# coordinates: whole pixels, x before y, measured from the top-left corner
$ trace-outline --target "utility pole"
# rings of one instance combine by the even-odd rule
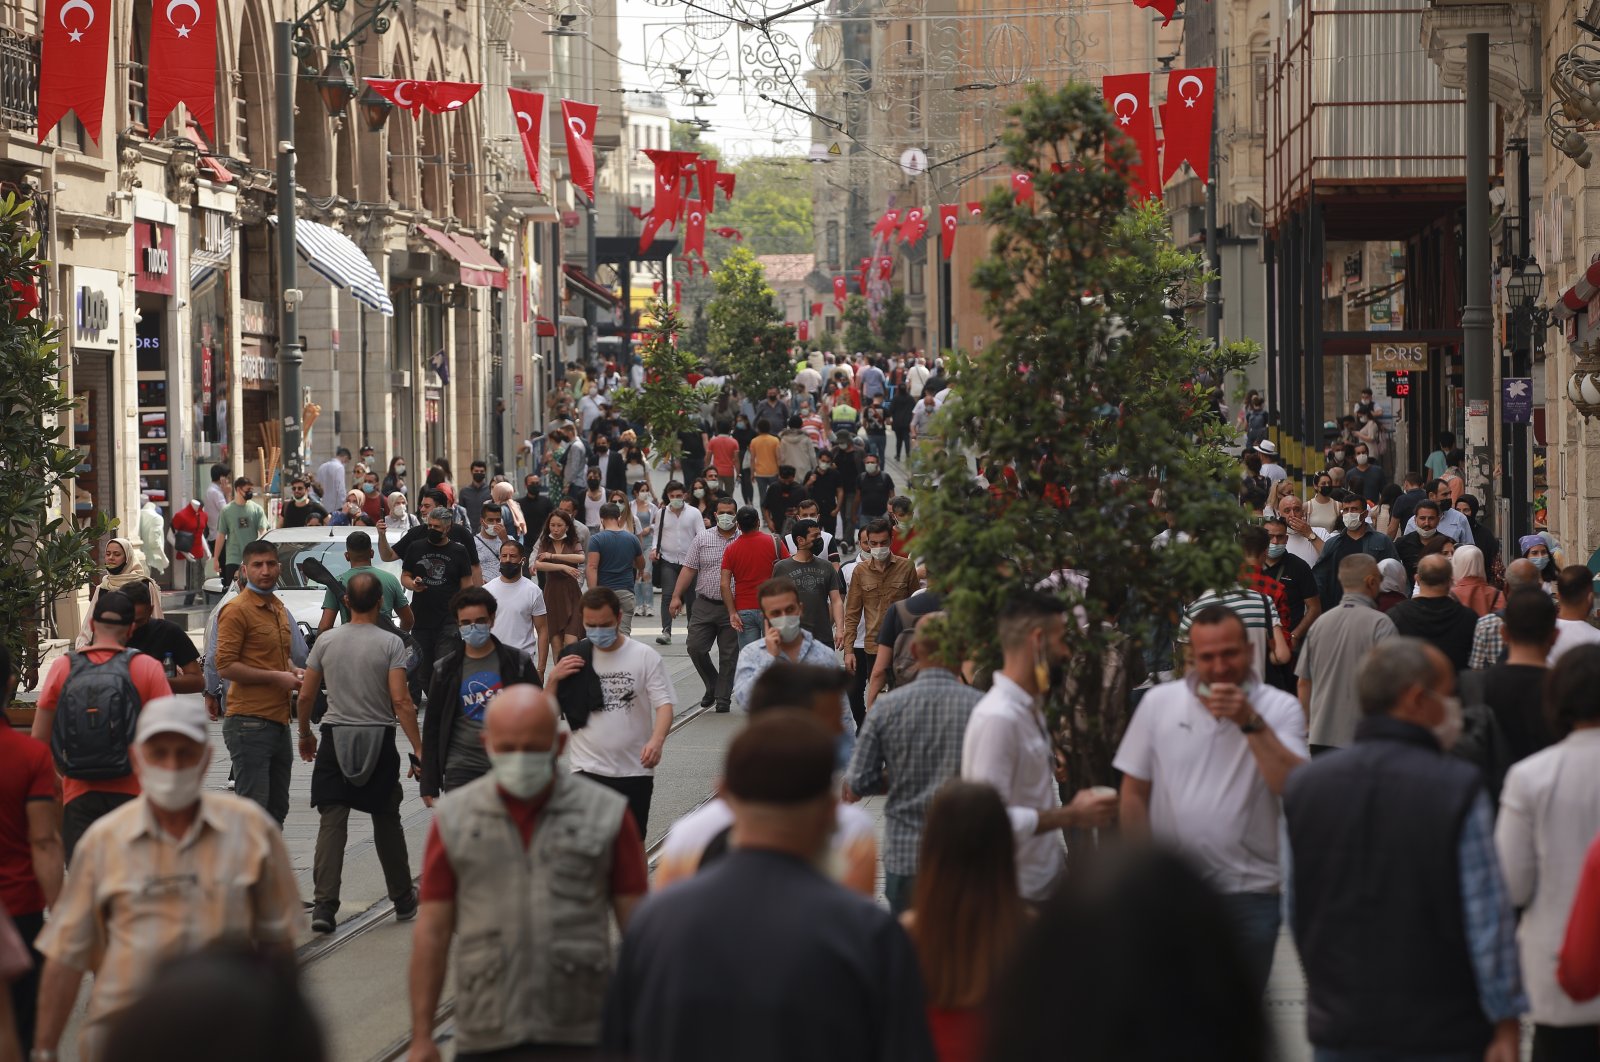
[[[1217,195],[1219,168],[1217,146],[1216,119],[1214,114],[1212,129],[1210,133],[1210,159],[1205,201],[1205,253],[1207,269],[1211,276],[1205,287],[1206,335],[1214,346],[1220,343],[1220,323],[1221,305],[1220,266],[1218,242]]]
[[[277,196],[280,294],[277,362],[284,470],[293,475],[303,471],[301,408],[301,369],[304,358],[298,327],[298,305],[304,295],[297,285],[296,208],[296,164],[294,140],[295,62],[293,47],[294,23],[284,20],[275,24],[275,129],[277,136]]]
[[[1465,437],[1467,490],[1485,500],[1490,478],[1490,414],[1493,382],[1492,319],[1490,303],[1490,267],[1488,163],[1489,152],[1488,33],[1471,33],[1466,40],[1465,164],[1466,168],[1466,251],[1462,319],[1466,424]]]

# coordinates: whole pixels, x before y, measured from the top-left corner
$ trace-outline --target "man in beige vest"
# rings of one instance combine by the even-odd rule
[[[647,868],[639,832],[623,796],[555,766],[568,737],[558,732],[556,706],[541,687],[510,686],[488,703],[483,737],[491,767],[490,773],[442,797],[426,843],[410,975],[413,1033],[410,1062],[434,1062],[440,1057],[433,1039],[434,1018],[447,968],[451,936],[457,936],[456,1059],[469,1060],[516,1049],[564,1047],[580,1052],[599,1043],[601,1011],[613,962],[610,915],[625,929],[631,911],[648,890]]]

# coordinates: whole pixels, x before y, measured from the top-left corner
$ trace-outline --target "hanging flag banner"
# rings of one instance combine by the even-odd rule
[[[737,228],[731,227],[721,227],[711,230],[720,237],[733,239],[737,242],[742,242],[743,238],[742,231]]]
[[[909,207],[899,229],[899,242],[904,243],[912,241],[916,232],[920,227],[924,227],[924,207]]]
[[[210,141],[215,142],[215,113],[217,50],[216,28],[217,0],[177,0],[164,5],[155,3],[151,26],[148,71],[146,128],[152,135],[161,128],[174,108],[181,103],[186,104],[192,117]]]
[[[703,256],[707,210],[703,201],[692,201],[686,209],[686,225],[684,234],[683,253]]]
[[[1011,185],[1015,203],[1019,204],[1031,202],[1034,197],[1033,176],[1026,172],[1014,172],[1011,178]]]
[[[736,184],[737,174],[729,172],[718,172],[715,176],[714,180],[716,187],[722,190],[727,201],[732,201]]]
[[[1125,176],[1132,196],[1137,199],[1160,198],[1161,188],[1154,116],[1150,104],[1150,77],[1147,73],[1108,75],[1102,78],[1103,96],[1116,119],[1117,127],[1132,140],[1139,157]]]
[[[1169,24],[1175,14],[1178,0],[1134,0],[1135,5],[1142,9],[1153,9],[1163,16],[1163,27]]]
[[[37,109],[38,143],[42,144],[69,110],[75,112],[91,139],[99,146],[104,109],[111,30],[114,13],[112,0],[46,0],[42,32]]]
[[[847,296],[847,278],[843,276],[836,276],[832,280],[834,295],[834,302],[837,308],[843,310]]]
[[[400,108],[409,111],[414,118],[419,117],[424,109],[437,115],[460,109],[481,90],[481,84],[476,83],[398,79],[365,78],[366,83],[376,92]],[[187,4],[190,0],[174,0]]]
[[[809,340],[809,322],[805,320],[801,320],[797,326],[797,337],[800,342],[805,342]]]
[[[542,193],[539,165],[540,139],[545,108],[545,98],[543,94],[515,88],[508,88],[508,94],[521,141],[530,178],[536,191]]]
[[[823,302],[812,302],[810,305],[810,316],[814,318],[822,315],[823,309]]]
[[[940,220],[940,228],[941,254],[943,259],[948,260],[952,257],[958,220],[959,206],[955,204],[943,204],[939,206]]]
[[[1184,162],[1188,162],[1203,183],[1209,183],[1215,100],[1216,68],[1208,67],[1170,71],[1167,102],[1161,106],[1163,134],[1161,179],[1163,186]]]
[[[983,215],[982,203],[978,201],[971,201],[964,204],[969,218],[977,218]]]
[[[597,105],[562,99],[561,104],[562,115],[568,152],[568,162],[572,182],[593,204],[595,175],[594,144],[595,129],[599,109]]]
[[[898,227],[900,218],[900,211],[893,209],[885,211],[875,224],[871,232],[872,237],[887,237]]]
[[[877,273],[879,279],[887,281],[892,277],[894,258],[886,256],[878,258],[877,263]]]
[[[715,205],[716,178],[718,173],[718,163],[716,159],[698,158],[694,163],[697,180],[697,194],[707,213],[714,213]]]

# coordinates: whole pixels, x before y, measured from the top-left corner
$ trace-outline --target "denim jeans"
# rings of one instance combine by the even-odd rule
[[[914,892],[915,876],[889,873],[885,871],[884,895],[892,914],[898,916],[910,908]]]
[[[738,615],[744,627],[743,631],[738,633],[737,646],[740,651],[747,645],[762,639],[764,635],[763,626],[763,613],[758,609],[738,609]]]
[[[882,461],[886,451],[886,433],[876,433],[868,432],[866,438],[866,449],[868,453],[876,456]]]
[[[673,619],[669,608],[676,585],[681,573],[682,566],[664,559],[659,562],[661,598],[662,606],[660,610],[661,629],[664,634],[671,635]],[[689,593],[681,600],[686,614],[685,621],[687,626],[688,614],[696,597],[691,586]]]
[[[1264,994],[1274,957],[1281,925],[1281,897],[1277,892],[1269,893],[1228,893],[1222,897],[1234,923],[1237,936],[1255,991],[1257,999]]]
[[[294,753],[287,724],[252,716],[230,715],[223,722],[222,733],[234,767],[235,795],[258,802],[282,826],[288,813],[290,801],[289,788]]]

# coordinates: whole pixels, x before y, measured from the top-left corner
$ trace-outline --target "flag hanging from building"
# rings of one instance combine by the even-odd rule
[[[924,216],[925,212],[923,207],[918,206],[909,208],[900,224],[898,241],[902,243],[911,242],[918,238],[919,230],[925,228]]]
[[[187,104],[191,115],[210,141],[215,142],[215,109],[217,54],[217,0],[177,0],[172,3],[154,5],[149,48],[147,130],[153,135],[179,103]]]
[[[890,280],[892,276],[894,260],[891,256],[884,256],[877,259],[877,270],[878,278],[885,281]]]
[[[1161,191],[1160,171],[1154,117],[1150,104],[1150,75],[1145,73],[1109,75],[1102,78],[1103,96],[1115,118],[1117,127],[1130,138],[1138,156],[1125,175],[1132,196],[1137,199],[1159,198]]]
[[[542,192],[539,164],[540,141],[545,105],[544,94],[508,87],[508,94],[517,124],[530,178],[536,191]]]
[[[445,349],[441,348],[429,358],[429,365],[439,378],[442,386],[447,386],[449,382],[448,360]]]
[[[1178,0],[1134,0],[1135,5],[1142,9],[1153,9],[1163,16],[1163,27],[1170,23],[1175,14]]]
[[[740,229],[732,227],[720,227],[711,231],[723,238],[733,239],[738,242],[742,242],[743,238],[743,234]]]
[[[1169,75],[1167,102],[1161,106],[1163,142],[1162,149],[1161,181],[1163,186],[1184,162],[1188,162],[1203,183],[1209,183],[1215,100],[1216,68],[1173,69]]]
[[[809,322],[806,320],[800,320],[797,326],[797,337],[800,342],[806,342],[809,338]]]
[[[834,301],[836,308],[842,311],[845,305],[847,297],[847,278],[843,276],[836,276],[832,280],[834,295]]]
[[[398,79],[367,78],[363,80],[377,93],[397,106],[410,112],[414,118],[419,117],[424,109],[437,115],[460,109],[481,90],[481,84],[476,83]]]
[[[1014,172],[1011,178],[1011,186],[1014,198],[1014,202],[1018,204],[1030,202],[1034,199],[1034,191],[1032,175],[1026,172]]]
[[[727,201],[732,201],[736,185],[737,175],[731,172],[718,172],[715,176],[715,185],[723,191]]]
[[[812,302],[810,305],[810,317],[816,317],[821,316],[823,309],[823,303],[819,302]]]
[[[698,200],[690,203],[686,209],[683,253],[687,255],[700,255],[703,259],[707,209],[703,201]]]
[[[68,111],[74,111],[91,139],[99,145],[104,109],[113,8],[113,0],[46,0],[42,35],[37,112],[38,141],[41,145]]]
[[[561,104],[562,114],[568,152],[568,163],[572,182],[584,193],[590,203],[594,203],[595,162],[594,157],[594,138],[599,109],[597,105],[562,99]]]
[[[890,237],[898,227],[900,220],[900,211],[893,209],[888,209],[875,224],[871,232],[872,237]]]
[[[971,201],[964,204],[969,218],[977,218],[983,215],[982,203],[979,201]]]
[[[949,260],[952,256],[958,220],[959,207],[955,204],[943,204],[939,206],[941,234],[940,234],[942,259]]]

